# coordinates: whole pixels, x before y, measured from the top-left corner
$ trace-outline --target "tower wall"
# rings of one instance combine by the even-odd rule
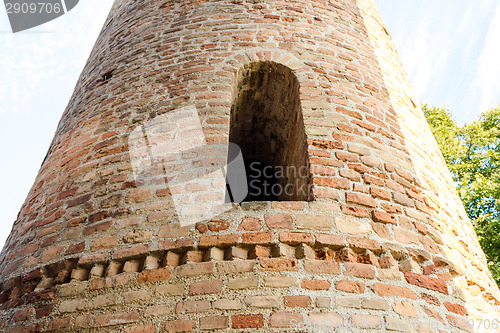
[[[444,331],[461,332],[460,320],[499,319],[499,293],[435,141],[417,104],[392,42],[372,0],[242,1],[146,1],[120,0],[115,3],[59,125],[53,143],[0,256],[0,289],[1,329],[8,332],[63,331],[178,332],[211,330],[280,332],[293,330],[298,325],[354,323],[360,326],[349,331],[364,331],[367,325],[399,325],[430,320],[451,326]],[[240,71],[266,61],[288,67],[298,79],[302,119],[307,139],[313,201],[244,202],[208,221],[185,227],[178,225],[171,189],[146,186],[134,178],[129,145],[130,132],[145,123],[180,108],[195,105],[208,143],[226,143],[229,137],[231,108],[237,97]]]

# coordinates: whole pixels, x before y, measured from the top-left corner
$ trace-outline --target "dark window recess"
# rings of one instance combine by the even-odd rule
[[[240,71],[231,111],[230,131],[229,142],[239,145],[245,164],[248,190],[248,194],[243,201],[308,201],[312,200],[310,181],[306,138],[300,103],[299,86],[299,81],[290,68],[274,62],[256,62],[247,65]]]
[[[112,78],[113,74],[113,70],[112,70],[110,71],[109,71],[102,75],[102,81],[104,82],[108,81]]]

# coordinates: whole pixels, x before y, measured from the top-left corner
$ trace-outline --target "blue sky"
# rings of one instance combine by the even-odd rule
[[[453,112],[459,123],[474,121],[480,113],[497,106],[500,102],[500,2],[496,0],[406,0],[402,1],[392,0],[378,0],[377,3],[382,16],[395,42],[405,68],[410,77],[412,85],[420,102],[447,107]]]
[[[0,6],[0,172],[3,176],[0,194],[0,248],[8,235],[19,210],[34,180],[52,139],[59,119],[67,104],[77,80],[111,6],[112,0],[82,0],[75,9],[58,19],[24,33],[12,34],[5,10]],[[416,93],[420,101],[439,106],[447,106],[461,123],[474,120],[480,113],[498,105],[500,101],[500,2],[496,0],[376,0],[384,20],[395,42]]]

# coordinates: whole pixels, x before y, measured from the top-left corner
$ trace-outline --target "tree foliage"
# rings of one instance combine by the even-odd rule
[[[490,110],[482,114],[479,119],[469,124],[458,126],[452,114],[445,108],[438,108],[424,105],[423,110],[428,122],[441,150],[454,179],[459,194],[478,235],[480,243],[487,257],[489,266],[496,281],[500,286],[500,108]]]

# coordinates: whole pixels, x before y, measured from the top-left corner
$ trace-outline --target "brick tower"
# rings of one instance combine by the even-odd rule
[[[316,325],[315,332],[330,331],[332,326],[344,325],[349,332],[365,331],[372,326],[378,331],[434,332],[432,325],[443,324],[442,332],[497,331],[500,295],[442,157],[413,94],[392,41],[381,20],[373,0],[182,0],[116,0],[57,130],[55,138],[0,257],[0,331],[11,332],[65,331],[72,332],[183,332],[194,331],[277,332],[306,331]],[[306,170],[305,174],[276,176],[273,184],[288,191],[224,206],[219,212],[209,202],[220,197],[210,192],[221,184],[202,175],[182,184],[197,163],[210,167],[226,160],[228,141],[238,145],[244,162],[257,161],[267,169]],[[160,132],[182,118],[182,112],[199,118],[201,141],[163,137],[164,155],[157,151],[169,168],[181,162],[175,177],[146,159],[152,140],[142,133]],[[233,199],[240,194],[236,177],[226,185]],[[204,152],[214,153],[216,145],[224,153],[205,159]],[[185,131],[198,123],[188,120],[178,128]],[[177,195],[188,188],[194,201]],[[172,146],[183,146],[178,156],[171,155]],[[188,204],[190,215],[178,208]],[[463,327],[469,319],[475,328]],[[212,175],[224,174],[214,167]]]

